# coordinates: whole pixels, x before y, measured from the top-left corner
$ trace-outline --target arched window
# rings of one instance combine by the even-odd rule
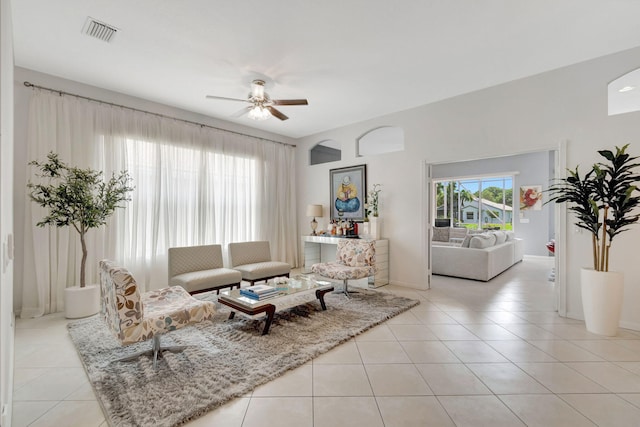
[[[639,68],[620,77],[608,84],[608,115],[614,115],[621,114],[640,110],[640,68]]]
[[[404,151],[404,129],[400,127],[388,126],[373,129],[366,133],[358,139],[357,156],[367,156],[399,151]]]
[[[321,141],[312,147],[310,151],[310,165],[322,164],[323,163],[332,162],[341,160],[341,147],[340,143],[334,140],[329,139]]]

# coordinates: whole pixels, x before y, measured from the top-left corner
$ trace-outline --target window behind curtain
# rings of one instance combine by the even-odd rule
[[[126,168],[133,178],[135,189],[125,215],[125,233],[121,234],[121,241],[116,244],[124,250],[127,260],[146,263],[166,254],[169,247],[198,245],[216,243],[225,245],[230,242],[256,239],[256,224],[257,188],[256,160],[247,156],[220,153],[178,145],[164,144],[126,138]]]
[[[224,245],[233,241],[266,240],[270,242],[273,258],[297,266],[298,260],[295,173],[295,150],[293,146],[147,113],[43,90],[34,90],[29,102],[27,156],[29,160],[44,159],[49,151],[54,151],[70,164],[102,170],[106,177],[125,169],[130,172],[135,189],[125,209],[118,209],[105,226],[90,231],[87,235],[87,281],[98,283],[98,260],[112,259],[132,272],[142,291],[167,286],[167,248],[176,246],[218,243]],[[25,198],[25,216],[22,315],[30,317],[62,310],[64,287],[78,283],[80,251],[76,230],[68,228],[50,230],[35,226],[43,214]]]

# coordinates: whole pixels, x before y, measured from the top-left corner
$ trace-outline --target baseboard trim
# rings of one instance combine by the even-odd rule
[[[640,323],[636,322],[621,321],[620,323],[620,327],[626,329],[637,331],[640,331]]]
[[[428,290],[429,288],[427,284],[419,284],[403,282],[393,280],[395,281],[390,281],[389,284],[419,290]]]
[[[583,317],[582,313],[568,312],[566,314],[566,318],[568,318],[576,320],[584,321],[584,317]]]
[[[524,256],[523,254],[523,259],[539,259],[552,260],[555,258],[552,256],[532,255],[529,255],[525,254]]]

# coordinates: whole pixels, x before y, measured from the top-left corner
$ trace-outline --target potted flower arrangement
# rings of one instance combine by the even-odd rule
[[[382,190],[380,188],[382,184],[373,184],[373,188],[368,192],[367,197],[367,212],[368,216],[370,215],[374,217],[378,217],[379,211],[378,212],[379,204],[379,194]]]
[[[80,265],[80,286],[65,288],[65,313],[68,318],[85,317],[99,312],[99,289],[97,285],[86,286],[86,277],[85,270],[87,257],[86,234],[90,229],[102,226],[117,208],[123,207],[122,203],[130,200],[128,193],[134,189],[130,186],[131,179],[125,170],[105,181],[101,172],[89,168],[85,169],[69,166],[59,159],[57,154],[49,152],[46,162],[33,161],[28,163],[38,169],[36,176],[40,179],[40,183],[28,183],[29,196],[32,201],[48,210],[48,214],[35,225],[41,227],[52,225],[58,227],[71,226],[79,233],[82,251],[82,257]]]
[[[367,192],[365,208],[365,223],[364,232],[369,238],[376,239],[380,238],[380,222],[378,221],[379,209],[379,194],[381,191],[381,184],[373,184],[372,189]]]
[[[597,152],[607,161],[594,164],[583,176],[577,168],[568,171],[569,176],[554,183],[548,190],[551,195],[549,202],[568,203],[568,210],[574,213],[577,218],[576,226],[591,233],[593,263],[592,268],[583,268],[581,272],[581,286],[584,314],[587,330],[598,334],[612,336],[616,335],[621,312],[624,286],[624,278],[622,272],[609,272],[610,248],[615,237],[628,229],[630,225],[637,223],[640,217],[636,209],[640,204],[640,197],[636,195],[637,189],[636,183],[640,180],[640,176],[636,171],[640,164],[635,162],[639,157],[633,157],[626,153],[629,144],[616,148],[615,153],[610,150],[601,150]]]

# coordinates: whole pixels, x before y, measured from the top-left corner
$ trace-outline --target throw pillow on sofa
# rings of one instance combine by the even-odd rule
[[[470,242],[473,236],[471,234],[467,234],[469,235],[466,235],[461,245],[461,247],[465,248],[469,248],[470,244]]]
[[[491,233],[496,236],[496,245],[501,244],[505,242],[507,238],[506,233],[503,231],[495,231]]]
[[[433,230],[433,235],[432,240],[435,241],[448,242],[449,240],[449,227],[434,227]]]
[[[484,234],[485,232],[484,230],[480,229],[469,229],[468,232],[468,234],[473,234],[475,235],[480,234]]]
[[[464,239],[467,235],[469,230],[465,227],[454,227],[449,230],[449,240],[454,239]]]
[[[469,248],[484,249],[495,245],[496,239],[495,235],[491,234],[477,234],[479,235],[474,235],[471,239],[469,244]]]

